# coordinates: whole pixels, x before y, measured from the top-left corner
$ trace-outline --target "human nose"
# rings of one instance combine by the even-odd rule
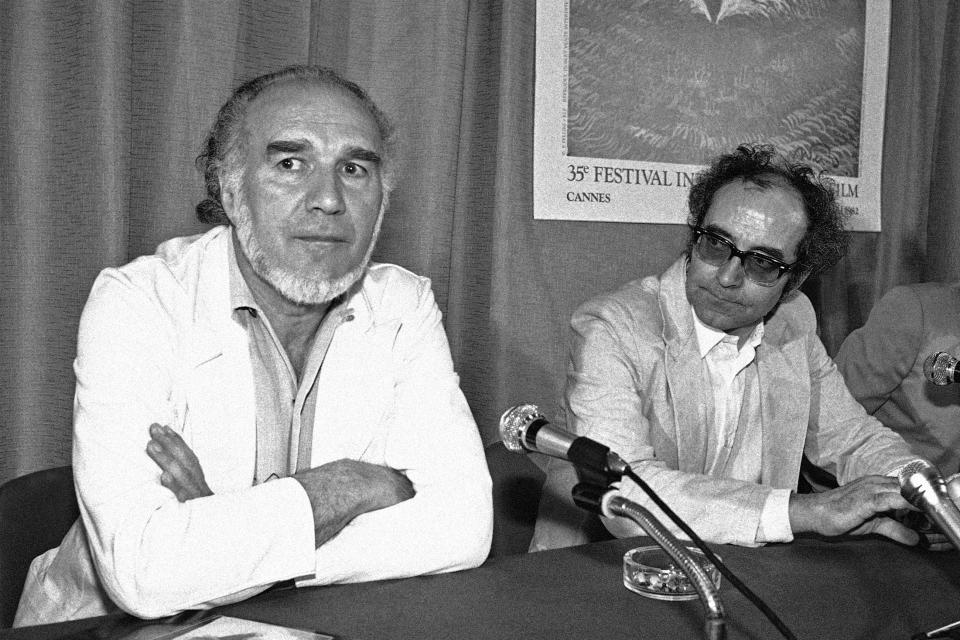
[[[731,256],[729,259],[718,267],[717,275],[717,279],[720,284],[725,287],[732,287],[737,286],[741,283],[744,276],[741,258],[737,256]]]
[[[335,215],[343,212],[344,206],[342,187],[337,176],[330,172],[318,171],[311,178],[308,191],[306,195],[307,201],[307,207],[310,211],[314,211],[328,215]]]

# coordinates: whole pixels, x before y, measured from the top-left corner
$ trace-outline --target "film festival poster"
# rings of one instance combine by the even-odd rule
[[[849,228],[860,231],[880,231],[880,179],[890,11],[889,0],[538,0],[535,109],[534,218],[541,219],[685,224],[687,191],[695,174],[714,157],[744,143],[769,143],[793,160],[806,163],[831,178],[843,204],[854,211]]]

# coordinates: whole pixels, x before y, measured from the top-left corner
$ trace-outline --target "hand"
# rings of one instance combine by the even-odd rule
[[[917,546],[935,551],[942,551],[954,549],[952,544],[947,537],[930,519],[924,511],[902,510],[894,513],[892,517],[919,534],[920,540]]]
[[[388,507],[412,498],[416,494],[412,484],[403,473],[389,467],[348,459],[342,459],[299,472],[292,476],[304,487],[313,509],[316,543],[318,547],[338,532],[358,515]]]
[[[932,532],[921,534],[920,546],[933,551],[946,551],[953,550],[954,547],[945,534]]]
[[[205,481],[204,473],[196,456],[177,433],[168,427],[154,423],[148,428],[151,438],[146,447],[147,454],[161,469],[161,484],[172,492],[180,502],[211,495],[213,494]]]
[[[843,534],[862,535],[876,533],[911,547],[919,542],[919,534],[890,517],[875,517],[880,513],[897,509],[911,509],[909,503],[901,496],[898,479],[886,476],[865,476],[838,488],[826,492],[807,494],[794,494],[790,495],[789,512],[791,529],[796,533],[808,531],[830,536]]]

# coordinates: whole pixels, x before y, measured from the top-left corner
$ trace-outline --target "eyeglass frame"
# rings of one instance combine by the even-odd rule
[[[791,272],[798,265],[799,261],[789,264],[762,252],[751,250],[742,251],[729,239],[717,233],[704,228],[698,225],[690,225],[689,227],[694,235],[693,242],[693,249],[701,259],[713,266],[721,266],[735,257],[740,258],[743,274],[752,282],[761,286],[768,287],[774,286],[785,274]],[[749,275],[744,258],[755,256],[772,263],[779,269],[775,278],[768,282],[759,281]],[[718,241],[729,249],[730,253],[722,262],[714,265],[701,255],[698,248],[699,243],[702,236],[707,236]]]

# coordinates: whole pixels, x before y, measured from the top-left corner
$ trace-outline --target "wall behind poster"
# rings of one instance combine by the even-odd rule
[[[770,143],[794,160],[808,163],[832,177],[844,204],[853,208],[852,229],[880,231],[880,179],[890,4],[884,0],[570,0],[565,3],[543,0],[538,3],[534,218],[632,222],[683,223],[686,218],[685,198],[692,178],[710,159],[745,142]]]

